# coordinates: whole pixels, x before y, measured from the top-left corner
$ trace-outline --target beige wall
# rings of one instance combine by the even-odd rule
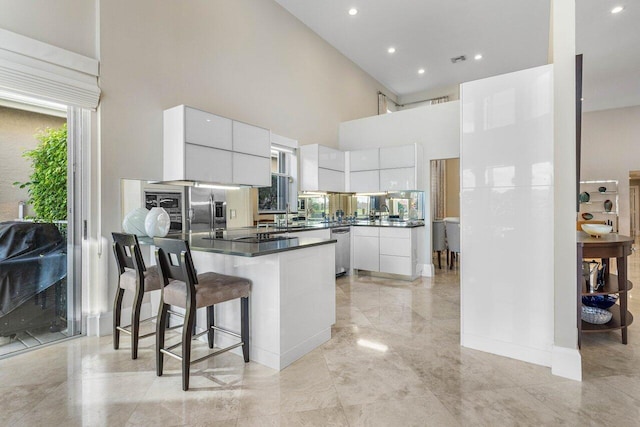
[[[18,201],[26,201],[28,197],[27,190],[11,185],[15,182],[27,182],[32,171],[30,160],[23,158],[22,155],[25,151],[34,149],[39,142],[34,135],[48,127],[56,128],[67,122],[64,118],[57,117],[0,106],[0,150],[2,161],[0,169],[0,221],[15,220],[18,215]],[[29,208],[25,214],[34,214]]]
[[[640,170],[640,106],[585,113],[583,117],[581,168],[581,180],[618,180],[619,214],[619,233],[627,236],[630,232],[629,179],[629,171]]]
[[[0,28],[8,30],[49,44],[93,58],[97,58],[96,39],[96,0],[0,0]]]
[[[100,48],[102,101],[99,108],[102,164],[102,235],[108,236],[111,231],[120,229],[120,208],[118,204],[121,178],[160,179],[162,170],[162,111],[180,103],[271,129],[275,133],[298,140],[300,144],[319,143],[337,147],[338,124],[343,121],[374,115],[377,111],[377,90],[387,90],[272,0],[219,0],[178,2],[149,0],[110,0],[100,2]]]
[[[445,198],[446,200],[445,205],[446,209],[445,213],[445,217],[460,217],[460,158],[446,159],[446,193]]]

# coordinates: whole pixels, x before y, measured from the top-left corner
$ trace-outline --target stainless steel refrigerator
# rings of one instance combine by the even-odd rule
[[[196,187],[188,187],[187,196],[187,201],[186,222],[188,230],[195,232],[203,231],[222,230],[226,229],[227,225],[227,216],[226,195],[224,190]]]

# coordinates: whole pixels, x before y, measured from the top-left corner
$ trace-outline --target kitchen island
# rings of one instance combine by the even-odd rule
[[[250,360],[277,370],[282,369],[331,338],[331,327],[335,322],[335,287],[334,264],[335,240],[305,237],[280,236],[276,239],[258,235],[255,230],[218,233],[199,233],[169,236],[189,240],[195,267],[200,274],[209,271],[246,278],[252,281],[250,301]],[[216,325],[234,331],[240,331],[240,305],[236,300],[216,305],[215,310]],[[234,343],[233,339],[221,334],[215,334],[215,347],[225,347]],[[199,330],[206,330],[206,312],[197,313],[197,326]],[[151,264],[156,264],[152,250]],[[157,311],[158,301],[151,306]]]

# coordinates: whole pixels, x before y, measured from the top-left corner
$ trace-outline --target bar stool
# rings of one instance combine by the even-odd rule
[[[165,354],[182,361],[182,389],[188,391],[190,365],[238,347],[242,346],[244,361],[249,363],[249,299],[251,282],[247,279],[210,272],[197,274],[194,267],[188,243],[182,240],[162,238],[154,238],[156,249],[155,254],[159,272],[162,292],[157,323],[156,346],[156,356],[157,376],[163,376],[163,358]],[[215,326],[214,317],[214,304],[241,298],[241,330],[240,334]],[[215,330],[240,338],[240,342],[214,352],[195,360],[191,361],[191,340],[207,333],[209,348],[213,348]],[[165,336],[168,315],[177,313],[169,310],[170,305],[185,309],[184,322],[182,326],[182,342],[165,348]],[[207,306],[207,330],[198,334],[192,334],[196,316],[196,309]],[[170,350],[182,345],[182,356]]]
[[[148,268],[145,267],[137,237],[132,234],[115,233],[112,233],[113,241],[113,249],[119,272],[118,287],[115,297],[114,306],[113,332],[114,336],[113,342],[114,350],[119,348],[120,331],[131,335],[131,359],[137,359],[139,339],[154,335],[155,331],[139,337],[140,323],[154,319],[150,318],[140,321],[140,311],[145,291],[160,290],[160,280],[156,266]],[[122,299],[126,290],[135,291],[132,311],[130,329],[121,326]]]

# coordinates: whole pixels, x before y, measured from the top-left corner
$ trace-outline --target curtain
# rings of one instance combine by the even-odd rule
[[[446,160],[431,160],[431,201],[432,219],[440,219],[444,218],[445,212],[446,174]]]
[[[431,99],[430,102],[431,105],[435,104],[444,103],[449,101],[449,97],[447,96],[442,96],[444,97],[435,98]]]
[[[388,109],[387,97],[384,93],[378,92],[378,115],[385,114],[386,114]]]

